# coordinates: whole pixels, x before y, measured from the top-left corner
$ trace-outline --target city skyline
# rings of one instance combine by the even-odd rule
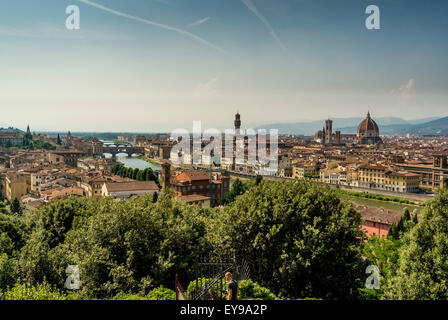
[[[381,11],[381,30],[367,30],[364,25],[368,1],[340,1],[336,4],[323,1],[270,1],[266,0],[200,1],[140,1],[99,0],[95,1],[21,1],[0,4],[0,55],[3,70],[0,76],[0,103],[4,110],[0,125],[25,128],[28,123],[37,131],[64,131],[169,132],[176,128],[190,128],[193,120],[201,120],[206,127],[226,128],[236,110],[245,115],[245,126],[252,127],[270,123],[320,120],[325,118],[362,117],[369,108],[375,118],[394,116],[409,119],[446,116],[448,69],[445,60],[448,50],[443,31],[448,26],[443,14],[448,4],[435,0],[429,7],[416,1],[375,1]],[[70,5],[78,5],[81,12],[81,29],[70,31],[65,28],[65,8]]]

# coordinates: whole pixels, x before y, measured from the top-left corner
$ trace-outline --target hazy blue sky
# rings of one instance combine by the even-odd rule
[[[244,127],[270,122],[314,120],[329,117],[364,116],[369,108],[373,117],[398,116],[409,119],[448,115],[448,18],[448,1],[384,0],[97,0],[90,1],[118,12],[164,25],[159,26],[131,19],[77,0],[2,0],[0,4],[0,125],[12,125],[24,129],[28,123],[34,130],[111,131],[167,131],[180,127],[191,128],[193,120],[202,120],[205,127],[230,128],[236,110],[241,113]],[[381,9],[381,30],[366,30],[365,25],[365,8],[372,3]],[[65,8],[72,4],[78,5],[81,12],[81,29],[70,31],[65,28]]]

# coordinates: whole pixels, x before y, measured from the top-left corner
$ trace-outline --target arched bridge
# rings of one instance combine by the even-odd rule
[[[129,155],[129,156],[133,154],[137,154],[139,153],[144,155],[145,151],[144,147],[134,147],[128,146],[116,147],[118,146],[110,147],[104,147],[103,145],[102,150],[102,154],[106,153],[111,154],[115,158],[117,154],[124,153]]]

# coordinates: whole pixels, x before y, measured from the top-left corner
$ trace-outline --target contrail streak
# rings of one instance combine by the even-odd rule
[[[287,51],[286,47],[283,44],[279,38],[276,34],[269,22],[267,20],[261,13],[253,3],[251,0],[241,0],[248,8],[250,10],[258,17],[261,22],[265,25],[269,32],[275,40],[280,46],[283,50]]]
[[[227,53],[224,50],[216,46],[204,39],[196,35],[184,30],[174,27],[134,16],[115,10],[109,8],[88,0],[78,0],[78,1],[88,5],[110,13],[119,16],[123,17],[143,23],[151,25],[175,32],[184,35],[197,41],[207,46],[223,53]]]
[[[197,26],[206,22],[211,19],[210,17],[206,17],[206,18],[201,19],[194,22],[189,25],[189,27],[196,26]]]

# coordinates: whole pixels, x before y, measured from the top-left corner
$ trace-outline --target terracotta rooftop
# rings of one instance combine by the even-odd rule
[[[158,186],[157,185],[154,181],[134,181],[132,182],[121,182],[123,183],[106,182],[105,185],[106,187],[109,192],[132,191],[153,190],[159,190]]]
[[[368,221],[377,222],[391,225],[393,223],[397,224],[401,218],[403,214],[401,211],[390,210],[386,209],[366,206],[360,205],[362,206],[355,206],[355,208],[359,210],[361,214],[363,220]]]
[[[211,198],[206,196],[194,194],[192,195],[179,196],[181,197],[177,198],[181,201],[188,202],[186,203],[199,201],[206,200],[210,200]]]
[[[209,180],[209,172],[205,171],[197,170],[189,170],[183,172],[176,177],[176,180],[184,180],[182,179],[186,177],[187,179],[192,181]]]

